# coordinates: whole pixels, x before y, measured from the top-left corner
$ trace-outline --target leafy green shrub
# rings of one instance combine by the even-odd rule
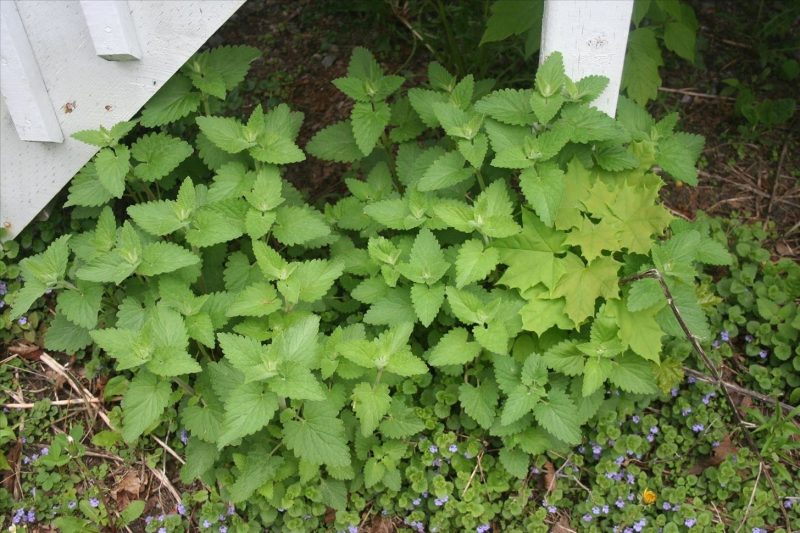
[[[246,120],[209,114],[243,77],[254,54],[242,47],[213,50],[192,61],[143,109],[141,124],[158,130],[143,130],[133,121],[74,135],[102,149],[71,183],[68,203],[97,222],[90,231],[57,237],[44,253],[19,262],[25,286],[14,294],[12,319],[22,315],[46,290],[57,289],[57,313],[44,336],[47,348],[72,352],[94,343],[116,362],[124,401],[111,414],[125,442],[181,424],[190,432],[181,479],[217,483],[227,498],[286,530],[308,530],[329,506],[336,509],[336,527],[355,523],[366,502],[345,495],[363,486],[388,506],[405,481],[437,497],[442,506],[450,500],[479,524],[500,511],[471,503],[474,466],[453,454],[451,476],[409,467],[401,477],[397,464],[431,446],[412,437],[444,425],[433,446],[454,446],[522,478],[535,455],[580,444],[586,422],[619,406],[618,392],[633,401],[669,389],[681,378],[673,363],[661,362],[662,339],[683,335],[655,279],[625,280],[651,267],[658,268],[691,330],[700,337],[711,336],[695,295],[696,263],[726,264],[728,253],[703,232],[678,224],[667,242],[657,243],[672,219],[657,199],[662,179],[651,170],[656,166],[683,182],[694,183],[702,138],[674,131],[676,115],[656,121],[635,104],[623,99],[617,121],[587,105],[607,84],[602,78],[566,79],[560,55],[550,56],[537,73],[535,89],[490,91],[492,84],[467,76],[458,81],[437,63],[429,67],[429,86],[398,93],[404,79],[385,75],[368,50],[355,49],[346,75],[333,83],[354,101],[350,118],[319,131],[305,147],[314,157],[352,164],[344,179],[351,194],[319,210],[305,203],[300,192],[281,177],[281,166],[306,159],[296,140],[303,116],[284,105],[255,109]],[[506,474],[490,474],[486,482],[507,490]]]

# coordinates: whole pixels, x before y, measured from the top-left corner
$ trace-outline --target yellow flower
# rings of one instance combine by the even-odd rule
[[[653,491],[649,489],[645,489],[642,494],[642,499],[644,504],[649,505],[655,503],[657,498],[657,494]]]

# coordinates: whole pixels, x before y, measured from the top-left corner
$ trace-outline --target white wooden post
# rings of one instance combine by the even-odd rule
[[[35,56],[25,29],[14,1],[0,1],[0,90],[20,140],[63,143],[63,135]]]
[[[81,0],[80,5],[90,33],[97,55],[107,60],[114,61],[125,61],[141,59],[142,54],[127,0]]]
[[[605,91],[591,105],[614,117],[620,88],[620,85],[634,0],[545,0],[540,58],[544,59],[552,52],[558,51],[563,54],[566,72],[569,77],[576,81],[588,75],[601,75],[609,78],[609,83]]]

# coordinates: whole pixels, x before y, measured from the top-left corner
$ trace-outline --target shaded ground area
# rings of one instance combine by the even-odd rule
[[[746,219],[775,223],[780,237],[774,245],[776,255],[800,257],[800,187],[798,183],[798,164],[800,157],[800,138],[797,118],[777,127],[751,126],[736,109],[736,97],[724,94],[727,78],[756,85],[760,97],[780,98],[796,96],[795,84],[765,79],[764,64],[775,47],[783,46],[758,33],[783,7],[781,2],[749,3],[734,1],[693,2],[701,27],[699,33],[699,66],[693,66],[665,52],[666,67],[662,69],[663,87],[658,101],[650,104],[657,116],[673,110],[680,112],[682,130],[706,136],[706,148],[701,163],[700,184],[696,187],[677,187],[671,182],[663,192],[665,201],[676,212],[691,218],[697,209],[716,215],[739,213]],[[210,44],[249,44],[263,51],[263,59],[257,63],[241,96],[245,114],[259,101],[279,100],[306,114],[300,137],[301,146],[319,129],[349,115],[348,100],[329,81],[344,74],[351,48],[362,45],[372,50],[387,69],[422,79],[426,63],[433,58],[425,32],[415,25],[424,13],[389,2],[342,2],[335,0],[270,0],[266,2],[248,2],[220,31]],[[307,191],[314,200],[341,191],[341,166],[312,159],[290,168],[288,178]],[[532,62],[519,68],[534,68]]]

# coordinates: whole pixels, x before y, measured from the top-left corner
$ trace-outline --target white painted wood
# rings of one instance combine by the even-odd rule
[[[142,51],[141,61],[115,62],[103,60],[96,55],[78,0],[27,0],[18,4],[19,14],[26,28],[65,139],[62,144],[29,143],[21,142],[14,129],[9,110],[0,104],[0,223],[8,228],[10,237],[16,236],[91,157],[98,149],[69,138],[70,134],[80,130],[97,128],[100,124],[109,127],[119,121],[128,120],[213,33],[243,4],[244,0],[145,0],[128,3]]]
[[[25,29],[14,1],[0,1],[0,91],[6,104],[19,138],[24,141],[63,142],[63,135]]]
[[[111,61],[126,61],[141,59],[141,51],[127,0],[80,0],[81,9],[90,33],[95,50],[98,56]]]
[[[633,0],[545,0],[541,47],[542,60],[556,50],[563,54],[566,72],[570,78],[577,80],[588,75],[602,75],[609,78],[609,86],[591,105],[614,117],[619,93],[633,5]]]

